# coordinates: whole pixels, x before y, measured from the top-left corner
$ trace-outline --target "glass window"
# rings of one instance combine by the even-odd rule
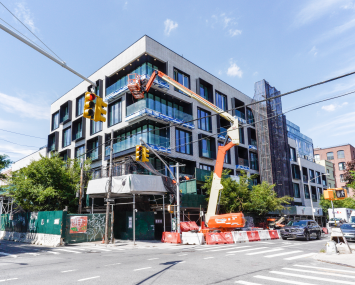
[[[118,101],[111,105],[109,105],[109,126],[115,125],[116,124],[120,122],[121,122],[122,118],[121,101],[120,99],[119,101]]]
[[[82,132],[83,134],[82,130],[83,132],[82,127],[82,121],[77,122],[74,126],[75,136],[73,139],[76,139],[74,140],[81,138],[82,138]]]
[[[201,169],[209,171],[213,171],[213,166],[206,165],[204,164],[200,164],[199,167]]]
[[[319,201],[320,199],[320,198],[323,193],[323,192],[322,188],[319,188],[318,186],[317,191],[317,197]]]
[[[69,118],[69,107],[67,103],[66,105],[61,107],[60,112],[60,121],[63,122],[67,121]]]
[[[306,199],[310,199],[310,194],[308,185],[304,185],[304,194]]]
[[[230,150],[228,150],[225,155],[224,162],[225,163],[231,164],[229,163],[231,163],[231,159]],[[218,142],[218,146],[224,146],[224,143],[220,142]]]
[[[82,114],[83,114],[84,106],[84,101],[85,99],[83,94],[82,96],[78,97],[76,101],[76,116],[78,116]]]
[[[314,170],[309,169],[309,175],[310,181],[311,183],[315,183],[314,178],[315,180]]]
[[[345,158],[345,155],[343,150],[339,150],[338,152],[337,150],[337,157],[338,159]]]
[[[59,111],[55,113],[52,116],[52,130],[54,130],[58,128],[59,126]]]
[[[315,161],[319,161],[320,159],[320,155],[319,154],[315,154],[314,157]]]
[[[254,116],[251,109],[247,108],[247,123],[249,124],[253,124],[251,125],[255,126],[254,121]]]
[[[71,144],[71,128],[66,128],[68,129],[63,130],[63,147],[65,147]]]
[[[211,150],[211,140],[208,138],[204,138],[201,140],[202,148],[202,156],[207,158],[211,158],[212,157]]]
[[[175,137],[176,147],[176,151],[182,153],[188,154],[192,154],[192,143],[191,145],[192,137],[192,133],[178,129],[176,129]]]
[[[315,186],[311,186],[312,198],[315,203],[317,200],[317,191]]]
[[[56,147],[55,140],[55,135],[51,135],[49,138],[49,144],[48,148],[49,146],[49,151],[54,151]]]
[[[339,170],[343,171],[344,169],[345,171],[345,162],[341,162],[337,165],[339,165]]]
[[[218,107],[223,110],[227,110],[227,98],[226,96],[221,94],[217,91],[216,92],[216,103],[217,107]]]
[[[327,155],[327,160],[333,160],[334,158],[333,152],[328,152]]]
[[[295,148],[290,147],[290,160],[292,161],[296,161],[296,152]]]
[[[240,127],[239,130],[239,135],[240,143],[243,144],[245,143],[244,138],[244,127]]]
[[[317,171],[316,172],[316,182],[317,184],[321,184],[321,173]]]
[[[256,153],[250,152],[250,168],[254,170],[258,170],[258,157]]]
[[[96,133],[101,131],[102,129],[102,123],[100,120],[99,122],[91,121],[91,135],[92,135]]]
[[[212,132],[212,128],[211,117],[210,118],[211,113],[202,109],[198,108],[198,119],[201,118],[203,119],[198,120],[198,128],[202,130],[209,131],[207,132]],[[206,117],[207,116],[209,117]]]
[[[79,158],[84,154],[85,150],[85,146],[83,145],[81,146],[80,146],[76,148],[75,149],[75,158]]]
[[[344,178],[344,174],[340,174],[340,182],[345,182]]]
[[[301,179],[300,170],[299,166],[295,164],[292,164],[291,166],[293,179]]]
[[[300,191],[299,184],[297,183],[293,183],[294,197],[296,198],[300,198]]]
[[[200,96],[207,100],[209,100],[208,88],[202,84],[200,84]]]
[[[190,89],[190,81],[189,76],[175,69],[174,70],[174,80],[178,82],[185,87],[189,89]],[[185,94],[185,93],[174,87],[174,90],[179,92]]]

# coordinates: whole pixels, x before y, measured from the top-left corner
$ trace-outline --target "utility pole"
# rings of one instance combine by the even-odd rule
[[[113,155],[113,130],[111,130],[110,152],[109,174],[109,183],[108,187],[107,196],[106,203],[107,201],[106,208],[106,216],[105,235],[105,244],[108,244],[108,237],[109,219],[110,205],[110,201],[112,186],[112,175],[113,161],[112,163]]]
[[[80,164],[81,168],[80,180],[79,195],[79,204],[78,213],[81,214],[82,212],[82,196],[83,180],[83,158],[82,156]]]
[[[172,167],[176,167],[176,199],[177,203],[176,212],[176,222],[177,232],[180,233],[181,233],[180,224],[180,191],[179,186],[180,182],[179,181],[179,167],[186,166],[181,164],[180,164],[177,162],[175,166],[169,166]]]
[[[136,213],[135,204],[135,194],[133,194],[133,237],[134,247],[135,245],[135,211]]]

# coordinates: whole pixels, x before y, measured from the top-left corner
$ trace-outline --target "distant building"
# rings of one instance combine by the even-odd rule
[[[324,160],[316,160],[315,162],[325,167],[326,173],[328,174],[327,177],[327,188],[334,188],[338,187],[336,185],[335,174],[334,163],[330,162],[332,161]]]
[[[15,162],[11,165],[11,169],[12,171],[16,171],[24,167],[26,167],[33,161],[39,160],[41,157],[42,156],[46,157],[47,153],[47,148],[48,147],[44,146],[37,151]]]
[[[344,178],[344,174],[346,167],[346,163],[354,159],[355,157],[355,148],[350,144],[346,144],[344,145],[334,146],[326,148],[316,148],[314,151],[316,161],[325,160],[331,161],[334,165],[335,178],[336,182],[336,187],[341,188],[347,189],[348,195],[353,196],[355,193],[354,189],[349,189],[346,185]]]

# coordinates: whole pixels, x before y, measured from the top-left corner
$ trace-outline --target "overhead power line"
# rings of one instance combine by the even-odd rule
[[[1,140],[14,144],[21,146],[31,147],[39,149],[41,147],[33,146],[24,145],[13,142],[3,139],[0,138],[0,140]]]
[[[3,131],[16,134],[19,135],[30,137],[41,139],[47,140],[47,138],[43,138],[29,135],[15,132],[10,131],[2,129],[0,129],[2,131]]]

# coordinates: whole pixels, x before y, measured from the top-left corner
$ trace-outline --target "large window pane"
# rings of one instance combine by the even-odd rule
[[[120,117],[122,116],[121,111],[121,100],[109,106],[109,126],[111,126],[120,122],[121,122],[122,118]]]
[[[84,96],[80,96],[77,100],[76,111],[76,116],[80,116],[79,115],[83,114],[84,106]]]
[[[334,158],[333,152],[328,152],[327,155],[327,160],[333,160]]]
[[[54,130],[58,128],[59,126],[59,112],[56,112],[56,113],[52,115],[52,130]]]
[[[297,183],[293,183],[294,195],[295,198],[300,198],[300,191],[299,184]]]
[[[71,144],[71,128],[69,128],[63,131],[63,147],[65,147]]]
[[[337,158],[340,159],[345,158],[345,155],[343,150],[339,150],[338,152],[337,150]]]

